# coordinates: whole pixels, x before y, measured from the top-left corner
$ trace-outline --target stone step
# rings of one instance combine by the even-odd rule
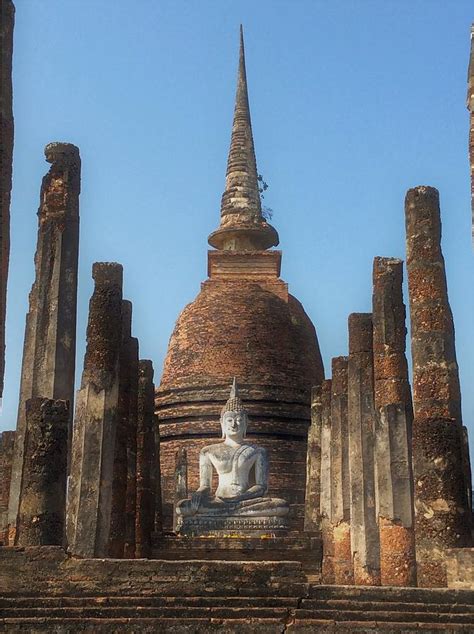
[[[19,618],[23,619],[36,618],[88,618],[105,619],[118,618],[127,619],[136,617],[159,619],[165,618],[178,620],[182,617],[195,618],[244,619],[248,618],[259,619],[277,619],[286,620],[290,615],[290,609],[285,607],[271,607],[263,608],[259,607],[233,608],[223,605],[219,607],[194,607],[177,605],[173,607],[166,606],[158,607],[128,606],[100,606],[48,608],[37,607],[33,608],[1,608],[0,613],[1,618]]]
[[[299,599],[295,597],[263,597],[259,596],[251,597],[217,597],[213,596],[197,597],[174,597],[152,596],[148,597],[128,596],[94,596],[90,597],[84,596],[68,596],[50,597],[46,596],[22,597],[0,597],[0,614],[4,609],[25,608],[38,608],[100,607],[126,606],[153,607],[172,607],[177,605],[181,607],[218,607],[222,605],[231,608],[250,608],[254,607],[277,608],[282,607],[296,609],[298,605]]]
[[[468,632],[472,634],[473,630],[472,624],[457,624],[431,623],[418,623],[399,621],[386,623],[378,621],[335,621],[316,619],[302,619],[298,618],[287,625],[284,632],[298,632],[298,634],[333,633],[348,632],[351,634],[365,634],[368,632],[383,632],[387,634],[404,634],[423,631],[431,633],[440,632],[444,634],[458,632]]]
[[[84,632],[98,634],[120,634],[124,632],[146,634],[207,634],[211,632],[218,632],[222,634],[256,634],[281,634],[285,631],[286,625],[277,619],[237,619],[233,620],[223,619],[193,618],[182,617],[178,621],[174,619],[156,619],[138,618],[124,619],[116,618],[105,621],[101,619],[64,618],[54,619],[49,618],[35,619],[8,619],[0,620],[0,632],[5,632],[9,634],[47,632],[51,634],[74,634],[78,632]]]
[[[179,620],[166,618],[158,619],[136,618],[125,619],[113,618],[106,621],[99,619],[56,618],[0,619],[0,632],[5,632],[9,634],[47,632],[51,634],[72,634],[78,632],[85,632],[97,634],[112,634],[125,632],[145,634],[159,633],[176,634],[206,634],[217,631],[221,634],[282,634],[289,631],[307,634],[338,632],[364,633],[369,632],[403,633],[424,631],[431,632],[473,632],[473,624],[454,623],[450,624],[397,621],[385,622],[370,620],[337,621],[324,619],[311,619],[295,618],[284,624],[277,619],[229,619],[187,618],[183,616]]]
[[[401,620],[403,615],[403,622],[445,623],[445,624],[460,623],[469,624],[474,628],[474,617],[472,613],[456,613],[452,614],[435,612],[424,612],[406,611],[401,615],[399,611],[383,610],[348,610],[322,609],[311,609],[313,610],[299,609],[296,612],[296,617],[302,619],[316,619],[333,620],[338,622],[355,620],[360,621],[373,621],[388,622]]]
[[[438,588],[411,588],[371,586],[341,586],[315,585],[311,584],[309,590],[309,597],[320,600],[339,599],[343,598],[364,601],[388,601],[408,603],[440,604],[447,603],[462,603],[468,605],[474,604],[474,590]]]
[[[365,611],[361,609],[356,610],[323,608],[313,609],[293,609],[285,607],[250,607],[238,608],[225,606],[224,604],[218,607],[163,606],[159,607],[137,606],[114,606],[48,607],[36,607],[32,608],[20,607],[2,608],[0,613],[1,618],[19,618],[23,619],[38,618],[73,618],[102,619],[107,620],[115,618],[127,619],[140,617],[157,619],[204,618],[214,618],[231,620],[251,618],[259,620],[271,618],[286,621],[293,615],[299,619],[322,619],[330,621],[379,621],[384,622],[399,621],[401,617],[400,611],[394,611],[389,608],[379,610],[369,609]],[[474,624],[473,612],[461,613],[449,613],[434,611],[420,611],[408,610],[403,613],[403,621],[408,622],[441,623],[449,624],[456,623]]]
[[[409,602],[380,601],[349,599],[303,599],[301,599],[300,608],[309,610],[314,609],[337,609],[342,611],[349,610],[360,610],[368,612],[374,610],[387,610],[397,612],[404,612],[408,611],[415,612],[435,612],[444,614],[457,613],[470,613],[474,616],[474,604],[467,603],[431,603]]]

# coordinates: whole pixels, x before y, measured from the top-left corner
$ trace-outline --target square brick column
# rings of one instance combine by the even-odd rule
[[[374,431],[375,423],[373,361],[373,338],[372,315],[368,313],[354,313],[349,316],[348,404],[349,435],[350,493],[351,545],[354,569],[354,584],[359,585],[380,585],[380,549],[378,528],[376,520],[374,460]]]
[[[380,538],[381,576],[381,585],[412,586],[416,585],[413,494],[413,478],[411,460],[411,441],[413,414],[407,362],[405,352],[406,341],[405,310],[402,293],[403,263],[399,259],[376,257],[373,266],[373,330],[375,397],[375,462],[378,518]]]

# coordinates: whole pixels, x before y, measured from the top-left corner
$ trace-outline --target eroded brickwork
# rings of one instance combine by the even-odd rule
[[[74,422],[71,463],[71,477],[68,492],[67,527],[68,544],[71,552],[83,556],[107,556],[110,536],[110,520],[112,505],[112,487],[119,399],[119,364],[122,339],[122,265],[115,263],[95,263],[93,267],[94,291],[90,301],[87,334],[87,342],[81,386],[78,392]]]
[[[334,557],[333,526],[331,520],[331,427],[331,399],[332,381],[329,379],[323,381],[321,391],[322,418],[321,423],[321,493],[320,504],[321,534],[323,546],[322,578],[324,583],[334,583],[334,567],[333,563]]]
[[[331,518],[333,542],[333,557],[334,583],[346,585],[354,583],[350,531],[350,484],[349,461],[348,414],[348,357],[337,357],[332,359],[331,425]]]
[[[25,402],[32,397],[41,397],[68,401],[72,406],[74,399],[77,287],[79,232],[80,155],[77,146],[66,143],[50,143],[45,148],[45,158],[52,165],[42,182],[38,215],[38,234],[35,258],[35,280],[29,296],[29,309],[26,320],[18,414],[9,506],[9,522],[14,536],[23,468],[23,457],[26,421]]]
[[[311,398],[311,423],[308,434],[306,472],[305,506],[304,525],[304,531],[316,532],[320,530],[320,507],[321,485],[321,441],[322,411],[321,386],[316,386],[312,389]]]
[[[16,542],[20,546],[62,545],[64,541],[65,510],[67,474],[67,458],[69,415],[69,404],[64,401],[36,397],[26,401],[26,431],[24,453],[24,470],[20,495]]]
[[[373,371],[373,336],[372,315],[368,313],[354,313],[349,316],[348,404],[351,525],[351,543],[354,571],[354,581],[356,585],[378,585],[380,581],[380,552],[378,528],[376,520],[375,494],[374,447],[374,424],[375,420]]]
[[[468,141],[469,157],[471,180],[471,198],[472,220],[472,235],[473,247],[474,245],[474,23],[471,27],[471,43],[470,60],[468,70],[468,80],[467,103],[467,107],[469,111],[469,134]]]
[[[408,380],[408,368],[405,352],[406,342],[405,309],[402,292],[403,264],[399,259],[376,257],[373,266],[373,328],[375,407],[375,455],[377,510],[380,538],[381,585],[411,586],[416,584],[413,494],[413,477],[411,463],[411,441],[413,414],[410,388]]]
[[[0,545],[8,545],[8,505],[10,490],[11,475],[13,456],[15,433],[14,431],[5,431],[0,434]]]
[[[136,518],[136,554],[138,558],[151,556],[151,538],[155,525],[156,505],[161,506],[161,499],[156,499],[155,481],[159,474],[159,454],[155,454],[160,445],[156,443],[155,433],[153,366],[150,360],[140,360],[139,365],[137,436],[137,473],[136,484],[137,496],[136,505],[137,509]],[[157,514],[161,517],[161,508]]]
[[[3,393],[5,360],[5,335],[6,301],[10,245],[10,203],[12,183],[12,172],[14,129],[14,124],[12,102],[12,65],[14,21],[15,9],[13,3],[9,0],[0,0],[0,152],[0,399]]]
[[[414,412],[413,435],[413,461],[415,492],[415,519],[417,570],[419,586],[446,586],[445,552],[447,548],[468,546],[470,542],[470,514],[468,509],[461,415],[461,398],[455,348],[453,319],[448,300],[444,260],[441,249],[441,225],[438,191],[431,187],[420,186],[408,191],[405,203],[407,243],[407,261],[410,305]]]

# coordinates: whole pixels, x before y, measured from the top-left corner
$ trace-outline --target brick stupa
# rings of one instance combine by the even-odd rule
[[[199,450],[220,435],[219,415],[233,377],[237,377],[250,417],[248,436],[267,448],[270,456],[269,492],[273,495],[287,499],[293,507],[293,527],[302,529],[305,485],[307,432],[310,420],[310,392],[313,385],[319,385],[324,377],[322,361],[315,329],[299,301],[289,294],[287,284],[280,279],[281,251],[269,250],[280,242],[276,230],[263,218],[249,107],[243,37],[241,29],[236,102],[224,193],[222,197],[220,227],[209,236],[209,244],[217,249],[208,252],[208,276],[197,298],[185,308],[179,317],[170,340],[162,377],[156,396],[157,411],[160,423],[165,528],[171,528],[175,461],[176,451],[187,450],[189,490],[195,490],[198,485]]]

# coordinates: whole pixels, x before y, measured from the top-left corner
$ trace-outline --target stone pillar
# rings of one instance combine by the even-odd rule
[[[25,333],[18,414],[9,506],[9,523],[14,537],[23,471],[23,458],[26,421],[25,403],[29,398],[38,397],[69,401],[71,410],[74,398],[77,285],[79,228],[80,159],[78,147],[67,143],[51,143],[45,147],[46,160],[52,164],[42,182],[38,215],[39,223],[35,264],[35,280],[30,293]]]
[[[418,586],[446,586],[445,553],[447,548],[468,546],[470,542],[470,512],[467,504],[465,475],[463,471],[463,451],[460,390],[455,348],[453,319],[448,300],[444,261],[441,249],[441,227],[438,191],[431,187],[420,186],[408,191],[405,200],[407,247],[407,263],[410,304],[414,418],[413,429],[413,455],[417,573]]]
[[[473,511],[472,488],[473,484],[472,481],[472,477],[470,455],[468,432],[467,427],[463,426],[462,429],[463,469],[467,503],[467,508]],[[471,512],[471,524],[474,519],[474,517]]]
[[[162,499],[161,476],[161,462],[160,439],[160,434],[158,417],[154,414],[154,435],[155,447],[154,462],[152,466],[152,483],[154,492],[155,506],[155,516],[154,531],[160,533],[163,531],[163,518]]]
[[[139,360],[138,410],[137,435],[137,473],[136,558],[151,557],[151,536],[155,526],[155,496],[156,478],[155,429],[153,367],[152,362],[148,360]]]
[[[322,578],[324,583],[330,584],[334,583],[334,569],[333,562],[334,556],[333,533],[333,529],[331,521],[331,384],[331,380],[324,380],[321,389],[322,416],[321,423],[321,488],[320,505],[321,533],[323,548],[322,573]]]
[[[348,402],[349,440],[351,544],[354,572],[354,584],[359,585],[378,585],[380,581],[380,553],[378,528],[376,520],[374,460],[374,403],[372,317],[371,313],[354,313],[349,316]]]
[[[179,501],[188,497],[188,487],[187,464],[187,453],[185,448],[181,447],[176,451],[175,472],[175,492],[173,510],[173,529],[175,532],[178,528],[178,519],[176,513],[176,505]]]
[[[127,446],[129,433],[130,397],[130,345],[132,322],[132,306],[130,301],[122,300],[122,334],[119,363],[119,396],[117,426],[115,438],[115,449],[111,516],[109,538],[109,556],[113,558],[120,558],[124,557],[127,518],[126,513],[126,499],[128,475],[128,463]]]
[[[471,39],[470,58],[468,72],[467,107],[469,111],[469,133],[468,142],[469,158],[471,178],[471,199],[472,221],[471,227],[473,246],[474,244],[474,23],[471,27]]]
[[[332,359],[331,427],[331,519],[333,539],[333,555],[334,583],[340,585],[350,585],[354,583],[351,546],[350,527],[350,488],[349,465],[348,415],[347,406],[347,382],[348,358],[343,356]]]
[[[414,532],[413,479],[411,460],[411,441],[413,414],[407,362],[405,354],[406,342],[405,309],[402,292],[403,264],[400,259],[375,257],[373,269],[373,331],[375,399],[375,461],[377,501],[377,515],[379,524],[381,581],[382,585],[407,586],[416,586],[416,570]]]
[[[127,478],[126,501],[126,525],[124,557],[129,558],[134,558],[136,550],[136,537],[135,530],[137,509],[136,505],[137,495],[137,434],[138,400],[139,362],[139,347],[137,338],[130,337],[129,342],[129,404],[128,423],[127,446]]]
[[[311,401],[311,424],[308,433],[307,456],[306,486],[305,499],[305,511],[304,530],[311,532],[320,532],[320,506],[321,484],[321,438],[322,416],[321,386],[316,386],[312,388]]]
[[[8,545],[8,505],[10,489],[11,475],[14,446],[15,431],[5,431],[0,434],[0,545]]]
[[[112,496],[112,485],[119,398],[119,360],[121,345],[122,307],[122,265],[114,263],[94,263],[93,270],[95,288],[89,304],[89,316],[87,332],[87,342],[81,386],[77,396],[72,447],[71,470],[68,494],[68,513],[67,522],[69,547],[71,552],[82,557],[106,557],[108,552]]]
[[[0,398],[2,397],[4,381],[6,300],[10,245],[10,203],[12,183],[12,172],[14,129],[14,125],[12,101],[12,70],[13,36],[15,8],[11,0],[0,0],[0,84],[1,88],[0,105],[0,241]]]
[[[16,544],[20,546],[63,545],[64,540],[65,508],[67,475],[67,458],[69,415],[69,404],[64,401],[35,397],[26,402],[26,429],[24,449],[24,472],[22,480],[16,536]]]

